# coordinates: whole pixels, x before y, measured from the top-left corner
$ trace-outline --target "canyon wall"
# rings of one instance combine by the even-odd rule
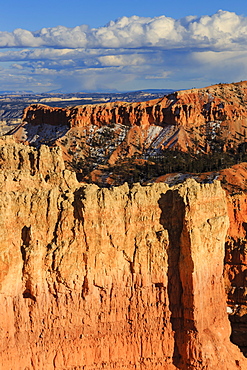
[[[218,182],[203,185],[190,180],[178,186],[170,187],[162,183],[143,186],[137,184],[130,188],[127,184],[109,189],[101,189],[96,186],[78,183],[74,174],[65,169],[60,149],[42,146],[39,150],[20,144],[14,144],[9,137],[0,142],[0,263],[0,368],[16,370],[64,369],[68,370],[125,369],[153,370],[198,369],[219,370],[246,369],[247,361],[229,339],[231,330],[226,311],[226,298],[223,279],[224,244],[229,224],[226,195]]]
[[[83,159],[91,155],[96,160],[100,157],[112,164],[123,158],[137,156],[151,157],[162,154],[162,150],[167,149],[205,153],[230,150],[237,151],[240,144],[245,146],[241,149],[245,151],[247,130],[247,81],[233,84],[223,84],[197,89],[176,92],[159,99],[142,102],[118,102],[62,108],[55,108],[39,104],[32,105],[24,110],[23,121],[21,125],[13,131],[17,141],[37,145],[54,143],[57,139],[64,137],[58,143],[67,151],[75,154]]]
[[[221,120],[230,120],[235,121],[247,118],[247,113],[245,105],[247,98],[247,81],[237,83],[213,85],[205,88],[188,90],[184,90],[167,95],[160,99],[151,100],[146,102],[113,102],[101,104],[79,106],[64,108],[55,108],[40,104],[34,104],[24,110],[23,121],[34,124],[44,123],[70,125],[70,127],[87,127],[90,125],[96,125],[100,126],[110,124],[114,122],[128,126],[138,125],[143,128],[152,124],[175,124],[190,128],[191,126],[204,124],[205,122]]]

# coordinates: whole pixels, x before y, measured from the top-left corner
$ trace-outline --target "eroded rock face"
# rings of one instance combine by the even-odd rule
[[[97,155],[107,159],[113,165],[118,159],[140,155],[151,156],[157,154],[164,149],[174,149],[207,153],[216,150],[236,150],[239,144],[246,142],[247,112],[246,106],[247,98],[247,81],[229,84],[221,84],[199,89],[186,90],[170,94],[161,99],[134,103],[120,102],[62,108],[54,108],[38,104],[32,105],[24,110],[23,123],[15,133],[17,140],[24,142],[30,142],[39,145],[42,141],[48,143],[51,137],[53,141],[65,135],[68,142],[71,136],[65,133],[73,133],[73,140],[65,148],[83,157],[87,157],[89,151],[94,154],[97,147]],[[110,144],[107,140],[107,135],[111,137]],[[49,130],[49,136],[45,136]]]
[[[168,124],[172,125],[176,124],[190,127],[193,125],[200,125],[210,121],[227,120],[235,121],[247,118],[247,113],[245,108],[247,89],[247,81],[237,83],[213,85],[205,88],[188,90],[184,90],[170,94],[161,99],[155,99],[150,101],[129,103],[125,102],[114,102],[102,104],[80,106],[64,108],[55,108],[40,104],[32,105],[24,110],[23,120],[29,123],[35,124],[46,123],[64,125],[70,125],[70,127],[96,125],[100,126],[110,124],[114,122],[128,126],[141,126],[142,128],[151,124]]]
[[[219,183],[201,185],[192,180],[171,188],[161,183],[148,186],[135,185],[130,189],[127,184],[111,189],[101,189],[94,185],[85,185],[78,183],[73,173],[65,171],[60,150],[43,147],[38,151],[24,145],[14,145],[5,142],[1,147],[0,212],[0,284],[1,288],[0,303],[0,367],[4,369],[155,369],[159,370],[192,369],[246,369],[247,363],[238,348],[229,341],[230,327],[226,312],[226,300],[222,275],[223,269],[224,245],[228,224],[226,196]]]

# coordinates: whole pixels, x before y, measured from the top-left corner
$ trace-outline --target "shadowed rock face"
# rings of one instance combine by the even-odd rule
[[[239,192],[228,197],[228,213],[230,217],[230,227],[228,231],[228,236],[226,242],[225,267],[225,277],[226,289],[228,296],[228,305],[231,309],[231,313],[229,317],[232,325],[232,331],[231,340],[238,345],[247,357],[247,249],[246,245],[247,239],[246,233],[247,211],[246,213],[247,201],[246,192]]]
[[[0,285],[1,289],[0,302],[0,367],[4,369],[159,369],[213,369],[246,369],[247,363],[237,347],[230,342],[230,324],[227,317],[223,275],[224,246],[229,224],[226,196],[219,183],[201,185],[192,180],[171,188],[161,183],[148,186],[135,185],[130,189],[127,184],[110,189],[101,189],[94,185],[83,185],[77,182],[74,174],[64,169],[61,151],[43,146],[38,150],[22,145],[13,144],[8,138],[0,148],[0,211]]]

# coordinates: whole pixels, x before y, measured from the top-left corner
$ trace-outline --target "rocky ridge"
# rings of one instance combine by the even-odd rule
[[[218,181],[211,184],[199,184],[192,180],[173,187],[160,183],[145,186],[135,185],[131,188],[127,185],[102,190],[98,186],[79,183],[74,173],[65,169],[61,149],[42,146],[38,149],[14,143],[7,136],[0,144],[1,236],[0,282],[1,290],[0,299],[1,315],[0,367],[6,369],[122,369],[209,369],[246,369],[247,362],[237,347],[230,342],[230,324],[227,317],[223,274],[224,247],[229,223],[226,195]]]
[[[142,102],[112,102],[103,104],[79,106],[64,108],[53,108],[40,104],[32,105],[24,110],[23,123],[15,135],[23,142],[27,141],[39,145],[43,135],[36,133],[36,139],[29,127],[49,125],[66,127],[68,131],[73,132],[73,140],[80,150],[72,149],[70,141],[67,146],[78,155],[80,151],[87,157],[87,151],[96,152],[112,163],[123,157],[137,155],[151,156],[160,154],[161,150],[168,148],[178,149],[184,151],[190,150],[195,151],[208,152],[220,149],[225,151],[231,149],[237,148],[240,143],[245,141],[247,112],[246,106],[247,98],[247,81],[237,83],[216,85],[201,89],[195,89],[176,92],[159,99]],[[111,146],[107,141],[107,136],[111,136]],[[108,151],[102,151],[107,146]]]
[[[118,185],[127,180],[131,182],[149,180],[153,177],[166,173],[177,171],[193,172],[196,166],[197,172],[211,171],[211,162],[217,169],[222,165],[226,167],[239,162],[246,155],[247,115],[246,103],[247,99],[246,95],[247,81],[237,83],[216,85],[201,89],[194,89],[172,93],[162,98],[143,102],[111,102],[107,103],[63,108],[56,108],[38,104],[31,105],[24,110],[22,123],[10,132],[14,136],[16,141],[38,147],[43,144],[60,146],[68,169],[72,169],[78,173],[81,180],[95,182],[101,186]],[[183,153],[184,158],[174,160],[177,156],[177,152]],[[151,168],[147,162],[161,163]],[[137,160],[132,169],[127,163]],[[168,162],[163,173],[161,165]],[[168,152],[175,152],[174,157],[168,156]],[[169,162],[173,163],[178,161],[178,165],[169,166]],[[209,155],[215,159],[205,159]],[[125,173],[120,173],[125,167]],[[141,171],[144,175],[138,176]],[[205,160],[208,164],[206,170]],[[140,170],[135,168],[139,166]]]

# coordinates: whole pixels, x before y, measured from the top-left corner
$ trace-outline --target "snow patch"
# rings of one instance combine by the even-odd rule
[[[228,305],[226,310],[228,314],[232,314],[233,313],[233,309],[230,307]]]
[[[68,130],[68,126],[56,126],[47,124],[43,124],[41,125],[33,126],[29,125],[23,126],[23,130],[21,140],[23,141],[27,141],[31,144],[35,146],[39,146],[42,144],[51,144],[56,140],[61,137],[65,135]]]
[[[159,149],[160,151],[161,144],[166,145],[172,138],[177,132],[178,130],[177,126],[173,125],[166,125],[166,126],[162,128],[159,126],[154,126],[160,128],[150,132],[150,139],[151,139],[153,135],[154,138],[151,142],[146,152],[146,155],[151,156],[159,154]]]

